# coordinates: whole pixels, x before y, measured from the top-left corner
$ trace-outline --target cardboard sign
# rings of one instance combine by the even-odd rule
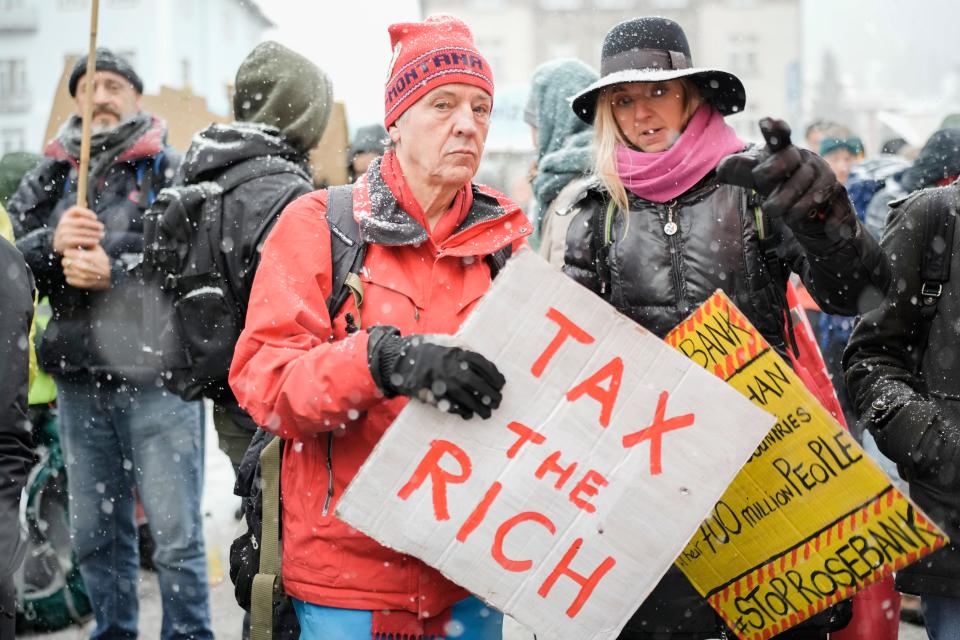
[[[890,482],[889,478],[818,402],[784,360],[766,342],[726,296],[719,291],[665,338],[668,343],[779,419],[679,556],[677,565],[741,638],[753,640],[767,639],[945,545],[946,537]]]
[[[507,380],[502,404],[491,419],[466,421],[412,400],[385,434],[335,509],[340,518],[387,546],[417,557],[545,638],[579,640],[615,638],[670,565],[775,420],[769,415],[526,249],[511,260],[458,334],[457,341],[495,362]]]

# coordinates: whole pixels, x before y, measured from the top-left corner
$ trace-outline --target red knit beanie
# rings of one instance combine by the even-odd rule
[[[475,47],[472,35],[466,24],[451,16],[430,16],[423,23],[397,23],[389,27],[393,55],[385,90],[385,127],[389,128],[404,111],[433,89],[444,84],[463,83],[481,88],[493,97],[493,79],[492,72],[487,62]]]

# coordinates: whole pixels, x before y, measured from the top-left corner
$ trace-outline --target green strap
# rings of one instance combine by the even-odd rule
[[[347,274],[343,285],[349,289],[353,297],[357,311],[356,318],[356,325],[358,329],[362,327],[360,315],[360,311],[363,300],[364,294],[363,284],[361,278],[355,273],[351,272]]]
[[[612,244],[612,230],[614,213],[616,208],[616,204],[612,199],[608,205],[604,222],[604,241],[603,245],[606,247]]]
[[[281,562],[279,534],[280,512],[280,478],[281,438],[274,438],[261,452],[260,458],[262,489],[262,509],[259,571],[254,579],[251,591],[251,640],[272,640],[274,594],[280,587],[280,566]]]
[[[766,231],[764,223],[762,209],[758,206],[754,207],[755,222],[758,235],[760,240],[766,240]]]

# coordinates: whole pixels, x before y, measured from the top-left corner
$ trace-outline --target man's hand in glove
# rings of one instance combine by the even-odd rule
[[[376,326],[369,329],[368,364],[374,381],[387,397],[402,395],[419,399],[467,419],[476,414],[487,420],[500,403],[505,379],[493,363],[477,353],[459,348],[443,346],[430,342],[424,335],[401,336],[396,327]]]
[[[788,126],[783,121],[763,119],[760,127],[768,143],[761,149],[753,149],[726,157],[717,167],[718,178],[722,182],[756,190],[764,199],[762,207],[770,216],[779,217],[799,236],[814,237],[826,235],[830,240],[842,240],[851,237],[856,230],[855,213],[844,189],[827,163],[817,154],[797,147],[790,142]]]

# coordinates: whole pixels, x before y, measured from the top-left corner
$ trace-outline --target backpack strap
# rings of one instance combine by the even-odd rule
[[[513,246],[508,244],[497,251],[484,257],[488,265],[490,272],[491,280],[495,279],[512,255]]]
[[[259,570],[253,581],[251,589],[251,619],[250,636],[251,640],[271,640],[273,633],[273,606],[275,593],[282,593],[280,533],[280,470],[282,454],[282,440],[274,437],[269,444],[265,446],[260,455],[262,498],[261,543],[259,558]]]
[[[136,164],[136,182],[139,193],[138,204],[141,208],[146,209],[155,201],[157,193],[156,186],[157,178],[162,175],[160,168],[166,153],[162,150],[154,156],[150,162],[148,158],[140,158]]]
[[[366,243],[361,239],[359,225],[353,216],[353,184],[329,187],[326,217],[331,236],[332,289],[330,297],[327,301],[328,312],[332,321],[349,296],[353,296],[358,315],[355,326],[358,330],[362,326],[359,314],[363,299],[363,285],[359,275],[365,258]]]
[[[300,165],[280,157],[272,156],[265,156],[248,160],[235,165],[222,173],[213,181],[220,186],[224,193],[228,192],[241,184],[253,179],[275,174],[288,173],[296,174],[308,181],[312,181]]]
[[[792,349],[794,356],[799,358],[801,353],[795,332],[795,328],[786,291],[780,287],[777,283],[788,282],[788,274],[783,273],[783,264],[777,252],[782,240],[782,234],[779,227],[774,223],[771,215],[762,209],[760,196],[754,190],[747,194],[747,209],[753,211],[758,243],[760,254],[760,265],[764,272],[766,282],[776,294],[784,316],[785,332],[787,347]]]
[[[920,372],[924,352],[926,348],[933,320],[936,315],[944,284],[949,281],[952,260],[956,217],[955,198],[949,207],[932,198],[928,198],[921,223],[923,234],[921,246],[920,275],[921,280],[920,301],[921,324],[918,329],[916,348],[914,352],[914,374]]]
[[[281,571],[280,522],[281,507],[279,490],[282,440],[275,437],[262,451],[259,459],[262,479],[261,532],[259,573],[255,576],[251,589],[251,640],[271,640],[273,631],[273,611],[274,595],[282,589]],[[353,217],[352,184],[328,188],[327,218],[331,236],[332,294],[326,303],[332,320],[350,294],[354,296],[358,312],[362,301],[362,286],[358,274],[362,267],[366,245],[360,237],[359,226]]]

